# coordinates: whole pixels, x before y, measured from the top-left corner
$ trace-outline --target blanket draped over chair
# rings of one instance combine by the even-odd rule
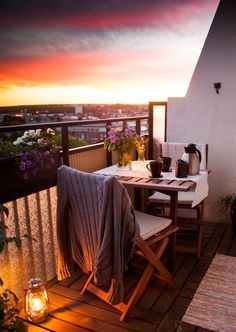
[[[57,216],[58,260],[58,279],[64,279],[72,274],[75,261],[85,273],[94,272],[94,283],[99,286],[108,289],[108,299],[112,304],[120,303],[123,299],[124,294],[123,277],[123,271],[125,266],[128,262],[132,255],[132,251],[139,235],[139,227],[134,215],[134,212],[127,192],[123,186],[120,186],[116,178],[111,176],[93,175],[76,170],[71,171],[69,167],[63,165],[58,170],[58,178],[57,187],[58,193]]]

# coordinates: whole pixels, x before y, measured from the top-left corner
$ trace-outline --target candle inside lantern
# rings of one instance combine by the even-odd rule
[[[25,310],[29,320],[33,322],[37,322],[45,320],[47,318],[49,306],[49,301],[47,292],[45,287],[41,280],[38,278],[34,279],[30,279],[29,283],[29,287],[26,292]]]
[[[37,311],[42,310],[44,306],[43,301],[39,298],[32,298],[30,301],[30,306],[33,311]]]

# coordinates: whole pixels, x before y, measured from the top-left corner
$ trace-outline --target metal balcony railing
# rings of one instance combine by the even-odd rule
[[[98,143],[72,149],[69,149],[69,130],[73,127],[81,128],[100,124],[107,137],[107,127],[117,122],[121,128],[128,127],[130,122],[135,123],[135,130],[139,135],[141,132],[141,125],[142,121],[148,122],[148,116],[143,116],[139,117],[111,118],[107,119],[91,120],[68,121],[64,122],[54,122],[33,124],[29,124],[9,126],[0,126],[0,133],[23,132],[31,129],[56,128],[61,133],[62,139],[62,145],[60,153],[62,158],[60,163],[77,168],[86,171],[93,171],[96,169],[96,165],[95,161],[100,160],[105,158],[105,166],[104,162],[97,165],[99,168],[100,164],[104,167],[112,164],[112,154],[108,152],[103,151],[103,141]],[[37,181],[27,184],[27,191],[24,186],[9,183],[9,186],[1,186],[6,189],[4,193],[0,190],[0,203],[4,203],[8,201],[23,197],[29,194],[49,188],[56,185],[56,172],[54,177],[50,177],[47,182]],[[96,151],[100,148],[101,152],[97,157],[97,159],[91,158],[90,163],[88,159],[89,151]],[[85,157],[87,151],[87,162],[88,168],[84,165],[81,169],[78,163],[78,159],[80,159],[80,165],[82,162],[81,156]],[[94,163],[94,168],[90,166]]]
[[[21,299],[23,296],[23,290],[27,285],[27,281],[33,277],[38,277],[47,282],[55,278],[57,271],[57,251],[56,230],[57,196],[55,182],[53,187],[50,183],[44,190],[35,188],[30,195],[22,195],[9,197],[0,203],[4,203],[9,209],[9,216],[5,220],[10,235],[19,237],[27,234],[38,241],[32,241],[28,239],[23,239],[22,244],[22,249],[19,251],[13,244],[9,244],[7,248],[0,254],[0,263],[1,269],[0,276],[4,281],[4,285],[14,290]],[[117,118],[113,118],[97,120],[87,120],[33,124],[29,124],[14,126],[0,127],[0,134],[19,131],[23,132],[30,129],[47,128],[59,128],[62,135],[62,147],[61,151],[62,163],[81,170],[91,172],[112,164],[112,154],[104,150],[102,142],[69,150],[69,145],[68,136],[70,127],[99,124],[105,128],[118,122],[124,127],[128,126],[130,121],[135,121],[136,132],[141,134],[141,127],[142,121],[147,121],[149,138],[148,155],[148,159],[152,159],[153,145],[153,116],[152,112],[154,103],[149,103],[149,115],[137,117]]]

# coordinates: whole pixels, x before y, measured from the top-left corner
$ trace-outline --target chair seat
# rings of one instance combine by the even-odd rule
[[[166,228],[171,224],[172,220],[170,219],[157,216],[155,216],[138,211],[135,211],[135,216],[138,222],[140,229],[140,236],[145,240],[156,234],[160,233],[162,230]]]
[[[184,204],[186,205],[187,204],[191,205],[194,197],[194,191],[188,191],[186,192],[179,192],[178,195],[178,203],[179,205]],[[169,204],[170,202],[170,196],[159,192],[155,192],[153,195],[149,196],[149,201],[152,203],[160,203]]]

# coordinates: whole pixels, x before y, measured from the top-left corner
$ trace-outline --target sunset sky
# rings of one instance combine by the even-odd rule
[[[144,103],[165,100],[169,97],[184,96],[216,10],[219,0],[53,0],[3,0],[0,4],[0,106],[36,104],[125,103]]]

